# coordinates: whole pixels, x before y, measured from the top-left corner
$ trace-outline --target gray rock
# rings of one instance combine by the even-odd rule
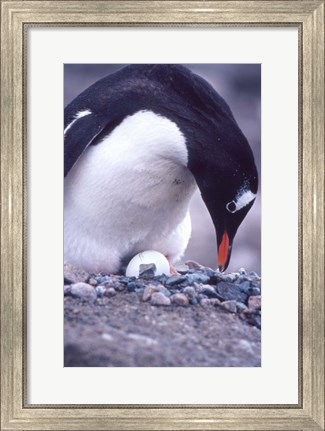
[[[194,283],[201,283],[205,284],[209,282],[210,278],[210,277],[200,272],[196,272],[194,273],[188,273],[184,275],[174,275],[167,280],[166,285],[169,286],[178,286],[182,287],[194,285]]]
[[[105,297],[104,296],[106,292],[106,288],[103,286],[98,286],[95,288],[97,296],[99,298]]]
[[[128,291],[133,292],[140,292],[144,290],[145,289],[145,285],[144,283],[132,281],[133,282],[128,283],[127,287]]]
[[[93,286],[97,286],[97,284],[98,284],[96,279],[92,277],[90,279],[89,277],[88,284],[89,284]]]
[[[205,284],[209,282],[210,281],[210,277],[202,273],[198,273],[198,272],[194,274],[188,274],[184,277],[186,277],[186,282],[188,285],[192,285],[195,283],[200,283]]]
[[[248,305],[249,309],[254,310],[260,310],[261,308],[261,296],[250,296],[248,299]]]
[[[186,306],[189,305],[189,300],[187,296],[185,294],[181,293],[177,293],[171,296],[171,302],[174,304],[182,306]]]
[[[246,275],[246,271],[245,268],[240,268],[238,271],[240,275]]]
[[[103,275],[98,275],[100,276],[95,277],[95,279],[98,285],[105,285],[111,283],[115,282],[114,281],[113,277],[111,277],[107,275],[101,276]]]
[[[154,292],[151,297],[151,301],[150,302],[152,305],[167,306],[171,305],[171,300],[162,293],[160,292]]]
[[[221,301],[217,298],[210,298],[209,301],[211,305],[215,306],[220,305]]]
[[[124,291],[126,289],[127,285],[123,283],[117,282],[116,282],[111,286],[109,287],[115,287],[113,288],[117,291]],[[106,284],[105,285],[106,287]]]
[[[158,286],[157,286],[150,284],[144,289],[144,290],[142,298],[143,301],[145,302],[151,299],[151,297],[153,293],[158,291]]]
[[[71,285],[64,285],[64,296],[70,296],[71,294]]]
[[[209,278],[209,279],[207,282],[210,284],[216,284],[220,281],[223,280],[223,276],[219,271],[215,271],[210,268],[206,267],[199,271],[199,273],[203,274]]]
[[[218,293],[219,299],[225,300],[223,301],[233,300],[245,303],[246,300],[248,295],[245,293],[240,291],[239,285],[221,281],[217,284],[215,288],[217,295]]]
[[[136,280],[136,277],[129,277],[125,276],[121,276],[119,277],[115,277],[114,279],[120,283],[124,284],[125,285],[130,284],[128,283],[132,282]]]
[[[80,282],[87,282],[89,278],[89,273],[88,273],[82,269],[74,267],[73,265],[69,264],[65,264],[64,267],[64,283],[67,284],[72,284]]]
[[[238,284],[238,287],[240,291],[246,293],[246,295],[249,290],[250,288],[250,283],[249,281],[245,281]]]
[[[106,287],[105,296],[110,298],[111,297],[115,296],[116,294],[116,292],[114,288],[112,287],[108,287],[107,289]]]
[[[179,264],[175,266],[176,271],[182,275],[182,274],[186,274],[189,270],[189,267],[185,264]]]
[[[161,274],[163,275],[155,276],[154,279],[155,281],[161,283],[161,284],[165,284],[169,278],[166,274]]]
[[[221,307],[228,311],[228,312],[235,313],[236,313],[237,309],[236,302],[235,300],[231,300],[227,301],[223,301],[225,302],[221,303]]]
[[[120,291],[124,290],[125,286],[125,284],[121,283],[118,280],[120,279],[111,277],[106,276],[103,282],[98,282],[98,285],[101,285],[106,287],[107,288],[111,288],[111,287],[117,290],[121,290]]]
[[[158,291],[164,294],[165,296],[170,297],[171,295],[170,289],[169,291],[167,288],[162,285],[158,285]]]
[[[151,263],[147,264],[140,264],[139,269],[139,278],[141,278],[150,279],[154,277],[157,269],[155,264],[154,263]]]
[[[222,280],[227,282],[231,282],[232,283],[236,281],[238,277],[238,275],[234,273],[228,273],[230,274],[226,274],[222,276]]]
[[[237,313],[241,313],[245,311],[246,309],[247,311],[247,306],[244,304],[240,302],[236,302]]]
[[[187,281],[186,275],[174,275],[170,277],[169,278],[166,282],[166,285],[169,286],[174,286],[178,285]]]
[[[260,289],[257,287],[252,287],[248,290],[247,294],[250,296],[260,296]]]
[[[209,298],[218,298],[218,294],[216,292],[214,288],[208,285],[202,285],[201,289],[200,291]]]
[[[200,305],[203,307],[208,307],[212,305],[209,299],[207,298],[201,298],[200,301]]]
[[[184,263],[188,266],[189,269],[195,269],[195,270],[203,268],[203,266],[197,262],[192,260],[189,260]]]
[[[73,284],[71,287],[71,293],[72,297],[79,298],[86,302],[93,303],[95,302],[97,297],[96,290],[93,286],[89,285],[90,284],[80,282],[80,283]]]
[[[198,293],[197,298],[200,303],[201,299],[208,299],[207,296],[201,293]]]
[[[192,299],[196,297],[196,292],[194,288],[195,287],[189,286],[188,286],[183,289],[183,293],[187,295],[189,299]]]

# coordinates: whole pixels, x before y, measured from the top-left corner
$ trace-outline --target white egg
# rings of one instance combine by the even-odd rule
[[[129,263],[126,269],[126,276],[131,277],[133,276],[138,277],[139,275],[139,268],[141,264],[149,264],[153,263],[156,267],[155,275],[161,275],[163,274],[170,275],[170,266],[168,261],[164,255],[157,251],[152,250],[148,250],[140,253],[134,256]]]

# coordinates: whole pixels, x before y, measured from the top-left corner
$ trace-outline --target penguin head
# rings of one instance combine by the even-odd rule
[[[227,269],[230,260],[233,243],[237,230],[251,208],[255,200],[258,188],[258,175],[251,149],[246,139],[237,125],[233,123],[231,130],[222,135],[216,134],[216,142],[211,142],[211,135],[205,135],[206,140],[200,142],[196,141],[195,145],[196,151],[189,150],[189,157],[193,156],[190,166],[199,188],[204,202],[210,214],[215,228],[217,241],[217,260],[219,270],[223,272]],[[199,152],[199,147],[207,149]]]

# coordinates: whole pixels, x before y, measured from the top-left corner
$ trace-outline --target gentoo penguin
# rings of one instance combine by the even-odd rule
[[[157,65],[129,65],[93,84],[72,101],[65,109],[64,130],[64,249],[65,261],[93,272],[105,271],[115,273],[136,254],[145,250],[157,250],[164,254],[172,264],[183,255],[191,234],[191,223],[189,213],[189,202],[197,186],[215,225],[217,244],[217,263],[220,271],[224,271],[229,264],[233,240],[239,226],[252,206],[258,189],[258,176],[252,151],[225,100],[202,78],[181,65]]]

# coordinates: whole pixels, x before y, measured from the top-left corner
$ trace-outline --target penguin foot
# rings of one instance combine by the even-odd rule
[[[169,259],[169,258],[167,255],[166,258],[168,261],[170,269],[170,275],[180,275],[180,274],[176,269]]]

